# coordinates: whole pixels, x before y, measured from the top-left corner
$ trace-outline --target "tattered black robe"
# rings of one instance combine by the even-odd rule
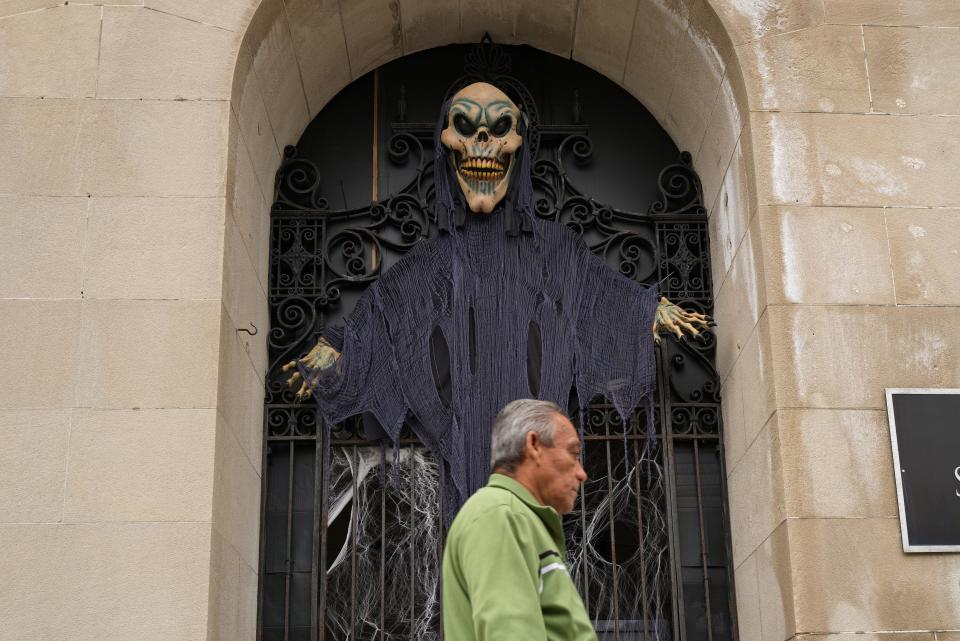
[[[364,293],[342,328],[327,329],[327,340],[343,354],[335,367],[320,371],[300,369],[327,421],[333,423],[366,411],[379,421],[394,443],[408,414],[420,440],[442,460],[441,469],[453,483],[445,496],[445,514],[450,517],[468,496],[484,484],[490,471],[490,429],[497,412],[512,399],[534,397],[566,406],[573,388],[583,404],[599,394],[609,399],[625,419],[641,402],[651,402],[655,381],[654,348],[651,333],[657,302],[656,288],[647,288],[611,270],[567,227],[518,212],[530,232],[511,235],[509,218],[501,208],[490,215],[468,214],[461,225],[417,245]],[[527,367],[539,362],[539,373]]]

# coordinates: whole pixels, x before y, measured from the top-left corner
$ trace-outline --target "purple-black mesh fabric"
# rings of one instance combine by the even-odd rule
[[[300,369],[328,423],[336,423],[365,411],[375,416],[395,444],[408,414],[420,440],[441,460],[441,470],[452,483],[445,483],[444,512],[447,523],[470,494],[484,484],[490,471],[490,429],[497,412],[512,399],[535,397],[565,406],[574,388],[582,405],[600,394],[610,400],[624,419],[642,402],[651,405],[655,382],[654,347],[651,334],[658,293],[616,273],[595,256],[573,232],[562,225],[537,219],[530,213],[530,159],[523,158],[506,202],[488,216],[465,211],[453,173],[441,168],[436,180],[454,180],[438,191],[438,212],[450,223],[437,237],[420,242],[366,291],[342,327],[328,329],[325,336],[342,354],[336,366],[325,370]],[[442,396],[434,369],[437,332],[449,351],[450,398]],[[540,339],[539,390],[531,391],[528,373],[528,339]]]

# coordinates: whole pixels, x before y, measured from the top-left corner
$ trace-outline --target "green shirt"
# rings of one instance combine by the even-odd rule
[[[520,483],[504,475],[492,474],[486,487],[476,492],[461,508],[449,531],[443,558],[443,632],[447,641],[596,641],[596,637],[576,587],[565,566],[566,551],[561,519],[553,508],[540,505]]]

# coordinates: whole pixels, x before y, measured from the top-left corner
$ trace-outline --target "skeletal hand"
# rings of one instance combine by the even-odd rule
[[[283,372],[294,370],[292,375],[286,381],[288,387],[292,388],[300,381],[300,386],[296,394],[296,401],[302,401],[311,395],[311,390],[306,381],[302,381],[302,377],[298,368],[298,363],[308,370],[323,370],[335,365],[341,354],[327,342],[322,336],[317,343],[306,356],[289,362],[282,367]]]
[[[676,305],[664,297],[661,298],[656,311],[653,327],[654,340],[658,345],[661,341],[659,333],[665,330],[671,332],[680,340],[684,340],[684,332],[688,333],[699,340],[702,331],[706,331],[710,327],[716,324],[708,315],[687,311]]]

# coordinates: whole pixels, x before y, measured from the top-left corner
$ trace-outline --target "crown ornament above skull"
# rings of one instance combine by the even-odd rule
[[[491,84],[478,82],[461,89],[452,97],[445,126],[441,133],[440,142],[446,150],[469,210],[475,213],[490,214],[506,195],[517,164],[518,152],[524,143],[520,130],[522,113],[515,103],[502,91]]]

